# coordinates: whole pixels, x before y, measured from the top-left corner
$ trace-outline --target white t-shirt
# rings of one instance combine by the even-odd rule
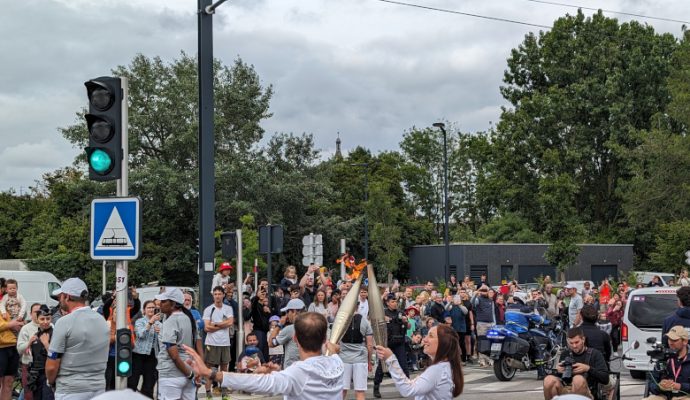
[[[368,317],[369,315],[369,308],[368,299],[363,300],[360,298],[358,298],[359,303],[357,313],[363,316],[364,317]]]
[[[203,319],[205,324],[212,323],[220,323],[230,318],[234,317],[232,307],[224,304],[219,308],[213,304],[204,309]],[[229,333],[229,328],[230,327],[213,332],[208,332],[206,336],[205,343],[206,345],[217,346],[229,346],[231,345]]]

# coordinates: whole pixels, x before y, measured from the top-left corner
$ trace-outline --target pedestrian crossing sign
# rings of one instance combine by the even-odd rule
[[[139,197],[129,197],[125,198],[108,198],[94,199],[91,204],[91,220],[90,253],[92,260],[135,260],[139,258],[140,252],[141,235],[140,218],[141,212],[140,201]]]

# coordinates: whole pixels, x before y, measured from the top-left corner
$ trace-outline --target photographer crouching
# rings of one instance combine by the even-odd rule
[[[665,369],[662,366],[660,373],[653,374],[649,389],[651,394],[646,400],[688,399],[690,391],[690,361],[687,356],[688,354],[688,341],[689,335],[687,329],[680,325],[671,328],[665,336],[668,340],[668,349],[663,348],[647,352],[652,358],[658,362],[666,362]]]
[[[564,352],[556,369],[556,373],[547,376],[544,380],[544,400],[550,400],[557,396],[570,393],[585,396],[591,399],[598,384],[606,385],[609,381],[608,368],[603,356],[598,350],[586,347],[584,334],[581,328],[577,327],[569,329],[567,336],[568,350]]]

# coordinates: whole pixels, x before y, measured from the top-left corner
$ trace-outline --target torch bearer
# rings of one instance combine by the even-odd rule
[[[339,343],[350,324],[357,308],[357,300],[359,293],[363,274],[360,274],[350,290],[345,297],[342,302],[335,317],[332,327],[329,342],[336,345]]]
[[[367,265],[368,283],[369,320],[373,331],[373,336],[375,344],[380,346],[387,347],[387,324],[385,318],[384,304],[378,287],[372,263]],[[387,373],[387,365],[381,361],[382,371]]]

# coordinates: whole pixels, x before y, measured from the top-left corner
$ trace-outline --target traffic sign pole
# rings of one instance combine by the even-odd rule
[[[242,236],[242,230],[237,228],[236,233],[237,261],[236,270],[237,268],[236,279],[235,292],[237,295],[238,302],[242,299],[243,281],[243,269]],[[235,317],[237,319],[238,327],[238,331],[235,336],[237,343],[236,353],[238,361],[244,349],[244,340],[237,340],[237,338],[244,338],[244,325],[243,314],[240,307],[240,310]]]
[[[117,197],[125,197],[129,195],[128,190],[128,82],[126,77],[121,77],[123,94],[122,99],[122,146],[123,154],[121,179],[117,180]],[[128,261],[116,261],[116,329],[120,329],[127,328],[126,323],[126,317],[128,298]],[[115,381],[116,390],[123,390],[127,388],[128,377],[116,376]],[[118,365],[116,351],[116,366]]]

